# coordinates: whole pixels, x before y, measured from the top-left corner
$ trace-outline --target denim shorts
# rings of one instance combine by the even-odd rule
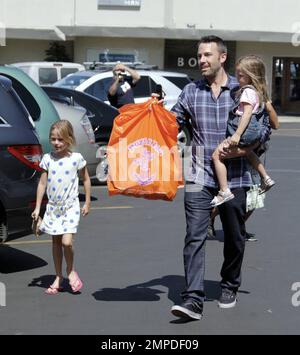
[[[258,141],[260,141],[262,128],[255,115],[252,115],[251,119],[248,126],[241,137],[239,144],[239,146],[248,146],[252,145]],[[226,137],[229,137],[233,135],[236,131],[238,127],[240,119],[240,116],[235,115],[237,116],[231,116],[228,121],[227,128]]]

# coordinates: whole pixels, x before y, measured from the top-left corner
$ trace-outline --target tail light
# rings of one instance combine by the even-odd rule
[[[90,121],[87,116],[85,116],[80,119],[80,121],[81,125],[87,136],[90,144],[94,144],[95,142],[95,137],[94,133],[93,128]]]
[[[29,167],[38,171],[42,171],[42,170],[39,166],[42,156],[42,149],[40,145],[17,145],[13,146],[9,146],[7,149],[10,153]]]

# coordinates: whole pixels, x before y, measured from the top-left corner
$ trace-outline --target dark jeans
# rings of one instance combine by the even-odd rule
[[[186,288],[182,295],[183,299],[191,298],[203,304],[205,295],[204,290],[205,256],[205,244],[207,236],[207,230],[210,218],[211,209],[210,202],[216,194],[217,190],[192,184],[187,184],[185,191],[185,203],[186,223],[187,227],[184,250],[184,263],[186,284]],[[221,287],[237,291],[241,283],[241,268],[244,254],[245,242],[245,224],[244,220],[246,212],[246,188],[231,189],[235,196],[235,198],[218,207],[224,231],[224,261],[221,272]]]

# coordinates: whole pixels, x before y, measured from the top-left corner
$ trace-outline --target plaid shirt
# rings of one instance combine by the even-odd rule
[[[186,177],[186,181],[191,181],[201,185],[214,188],[218,188],[218,182],[214,173],[214,169],[212,159],[212,154],[216,148],[225,138],[228,117],[234,101],[235,91],[238,87],[238,83],[234,77],[229,76],[226,85],[221,87],[221,91],[219,96],[216,100],[208,83],[205,79],[188,84],[184,89],[178,99],[177,103],[171,110],[176,114],[178,123],[182,125],[185,119],[191,119],[193,138],[192,143],[192,147],[202,147],[202,152],[201,156],[195,153],[195,148],[193,148],[193,167]],[[247,187],[253,185],[246,158],[236,158],[234,159],[226,160],[228,183],[230,188]],[[199,167],[196,170],[195,166]]]

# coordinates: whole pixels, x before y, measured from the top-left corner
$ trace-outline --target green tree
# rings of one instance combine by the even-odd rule
[[[49,49],[45,50],[46,55],[45,61],[54,61],[71,62],[71,58],[69,56],[66,52],[66,47],[58,42],[50,42],[50,46]]]

